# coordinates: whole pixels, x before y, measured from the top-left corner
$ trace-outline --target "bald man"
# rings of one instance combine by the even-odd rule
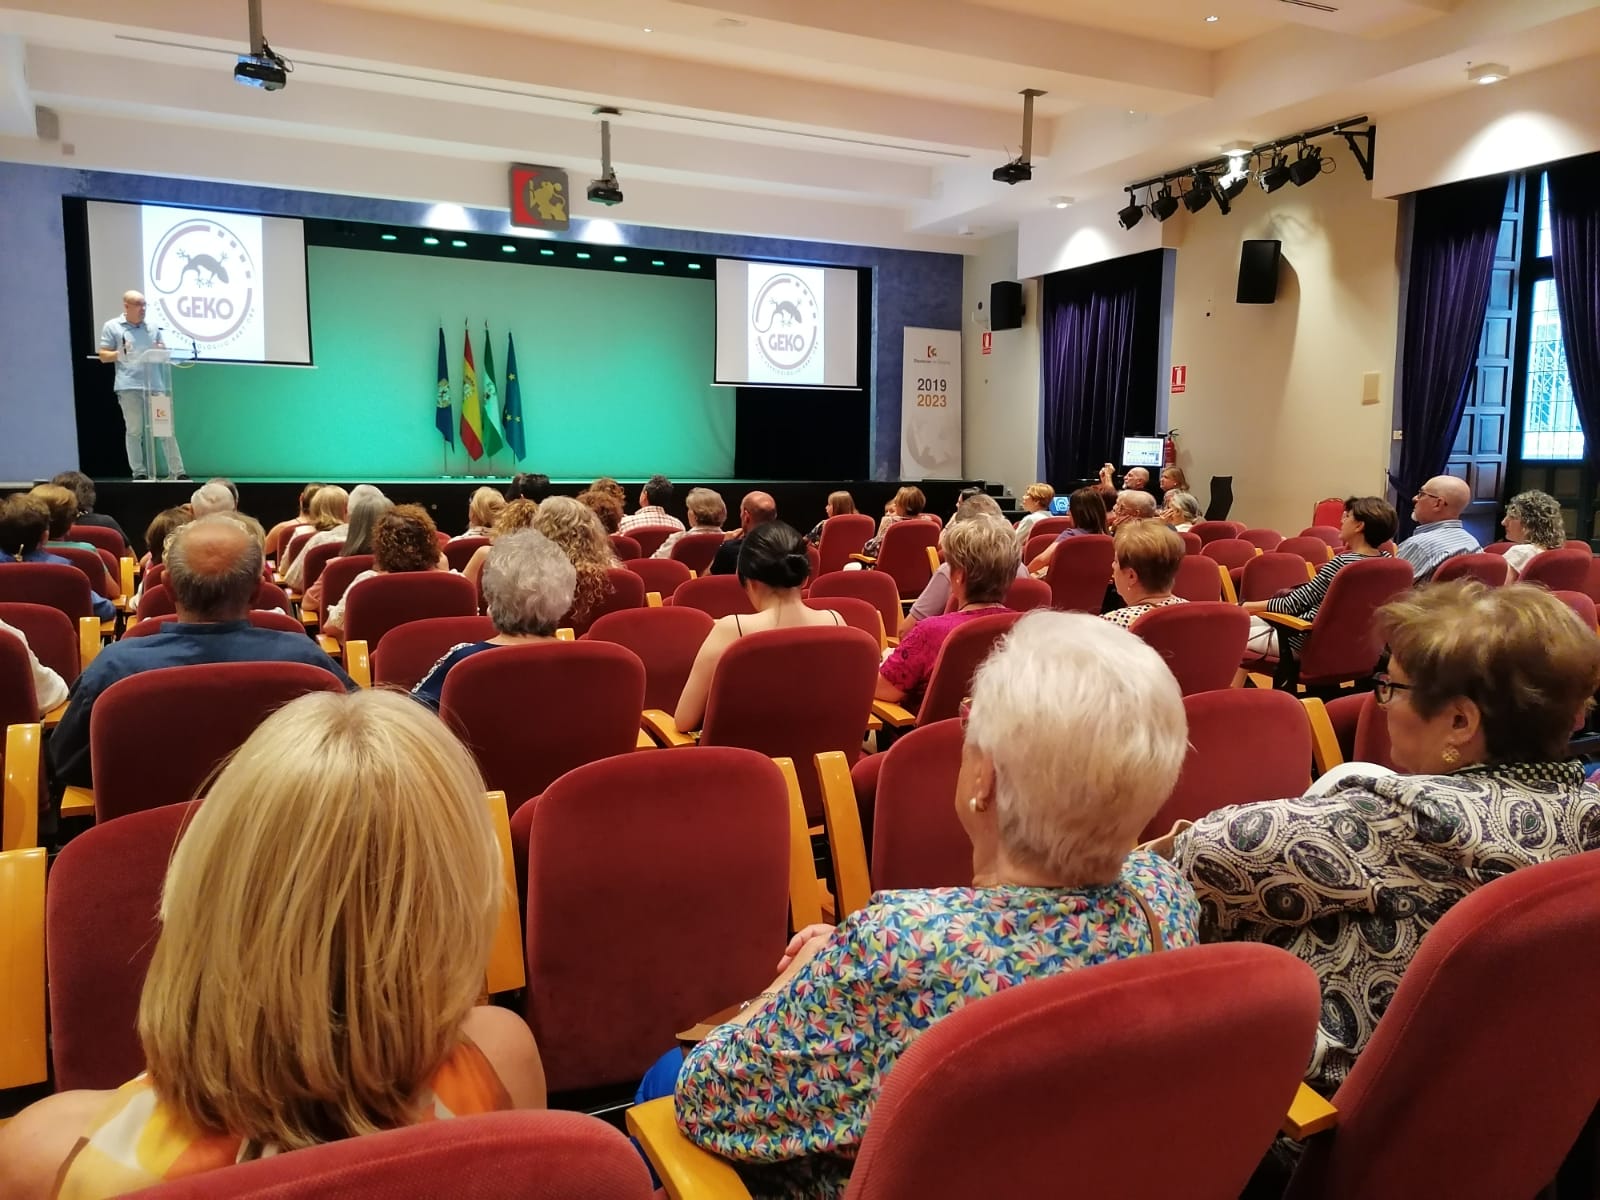
[[[125,449],[132,477],[137,480],[148,479],[155,464],[146,465],[145,427],[147,398],[151,394],[170,394],[170,369],[168,365],[145,363],[139,359],[149,349],[165,348],[159,329],[152,330],[146,322],[146,299],[139,291],[131,290],[123,294],[123,314],[105,322],[96,351],[101,362],[116,364],[114,388],[122,413],[125,429]],[[170,475],[179,480],[188,480],[175,436],[165,436],[156,439]]]
[[[738,559],[743,537],[757,526],[777,519],[776,501],[767,492],[750,492],[741,500],[739,530],[729,534],[713,560],[709,573],[715,575],[736,575]]]
[[[52,772],[49,812],[40,812],[40,833],[53,835],[58,825],[60,797],[66,786],[93,787],[89,738],[91,710],[98,696],[114,683],[135,674],[164,667],[231,662],[298,662],[320,667],[334,675],[347,690],[354,686],[342,668],[303,634],[254,627],[248,620],[252,599],[262,577],[262,553],[259,541],[233,513],[200,517],[170,534],[164,553],[165,581],[173,595],[178,618],[163,624],[159,633],[121,640],[102,651],[72,686],[68,708],[47,744]],[[183,712],[172,713],[175,734],[181,733]]]
[[[1471,499],[1470,489],[1464,480],[1445,474],[1428,480],[1413,498],[1413,518],[1417,527],[1413,535],[1398,547],[1398,556],[1412,567],[1415,583],[1429,582],[1438,567],[1451,557],[1478,552],[1482,549],[1476,537],[1465,529],[1460,518]]]

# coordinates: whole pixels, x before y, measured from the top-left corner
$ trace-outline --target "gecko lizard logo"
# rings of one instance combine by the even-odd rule
[[[751,310],[751,332],[760,355],[776,372],[795,373],[808,363],[817,347],[821,323],[817,301],[810,287],[797,275],[785,272],[772,276],[758,292]]]
[[[259,290],[259,271],[246,245],[226,227],[210,219],[182,219],[158,239],[149,266],[150,285],[165,323],[189,340],[213,352],[225,348],[237,339],[251,317]]]

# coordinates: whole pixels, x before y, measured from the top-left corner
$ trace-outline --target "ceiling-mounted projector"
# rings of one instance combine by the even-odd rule
[[[1036,89],[1026,89],[1021,93],[1024,99],[1022,142],[1021,151],[1016,159],[1007,162],[992,172],[992,178],[997,182],[1014,185],[1031,180],[1033,176],[1031,158],[1034,98],[1046,93]]]
[[[247,0],[250,50],[238,57],[233,75],[236,83],[269,91],[280,90],[286,86],[287,76],[293,69],[292,63],[271,49],[265,38],[262,14],[262,0]]]

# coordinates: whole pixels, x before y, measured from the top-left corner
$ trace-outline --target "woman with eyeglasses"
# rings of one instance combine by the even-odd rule
[[[1322,1016],[1307,1080],[1326,1095],[1336,1089],[1369,1039],[1424,936],[1449,908],[1481,885],[1520,867],[1600,847],[1600,795],[1567,747],[1600,685],[1600,638],[1563,602],[1542,588],[1519,584],[1491,590],[1475,580],[1429,585],[1380,609],[1377,623],[1392,657],[1374,692],[1386,715],[1396,773],[1370,764],[1351,764],[1327,775],[1306,796],[1223,808],[1192,825],[1182,822],[1161,843],[1193,885],[1202,905],[1202,941],[1253,940],[1281,946],[1316,968],[1323,986]]]

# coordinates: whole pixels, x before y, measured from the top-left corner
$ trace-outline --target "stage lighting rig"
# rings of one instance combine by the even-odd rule
[[[1188,188],[1183,195],[1183,205],[1191,215],[1199,212],[1212,200],[1212,184],[1211,177],[1197,170],[1192,177]]]
[[[1295,162],[1288,167],[1288,178],[1298,187],[1303,187],[1322,173],[1323,161],[1321,149],[1317,146],[1302,143],[1299,154]]]
[[[273,50],[265,39],[262,14],[262,0],[247,0],[247,12],[249,27],[250,53],[238,57],[233,74],[236,83],[269,91],[280,90],[286,86],[288,74],[293,71],[293,64]]]
[[[1270,194],[1284,187],[1290,181],[1290,173],[1286,156],[1280,153],[1274,155],[1269,166],[1259,171],[1258,182],[1263,191]]]
[[[1131,230],[1139,223],[1144,214],[1144,207],[1138,203],[1133,194],[1133,189],[1127,189],[1130,203],[1118,213],[1118,220],[1121,227],[1125,230]]]
[[[1178,210],[1179,202],[1173,195],[1170,184],[1163,184],[1161,191],[1155,199],[1149,204],[1149,213],[1159,222],[1165,222]]]

